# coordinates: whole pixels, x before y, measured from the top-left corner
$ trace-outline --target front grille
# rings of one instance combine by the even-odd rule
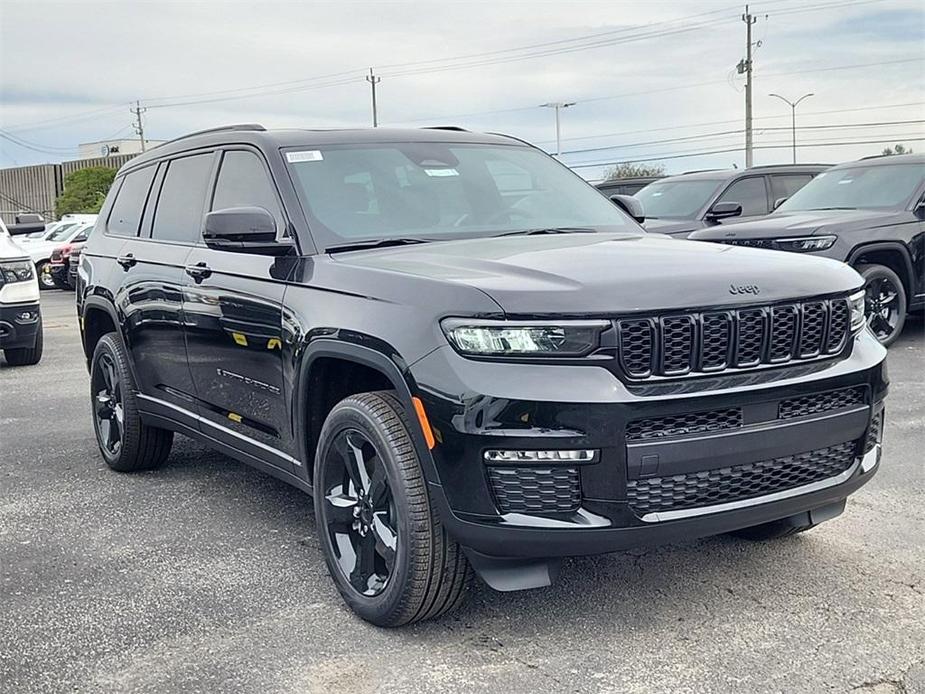
[[[646,440],[695,433],[737,428],[742,426],[742,412],[739,407],[702,412],[663,416],[633,421],[628,424],[626,430],[626,441]]]
[[[849,333],[847,303],[844,298],[744,309],[725,312],[691,313],[653,318],[632,318],[618,321],[619,360],[623,371],[630,379],[642,379],[654,376],[675,377],[693,373],[711,373],[730,368],[750,368],[765,364],[780,364],[838,354],[844,347]]]
[[[778,415],[780,419],[786,419],[805,416],[838,409],[865,404],[865,389],[861,387],[852,387],[788,399],[780,402]]]
[[[870,424],[865,442],[864,452],[866,453],[874,449],[877,443],[879,443],[882,437],[883,415],[882,411],[875,415]]]
[[[539,467],[535,466],[507,467],[488,467],[488,473],[497,506],[502,513],[549,514],[574,512],[580,507],[581,499],[578,469],[574,467]]]
[[[848,442],[804,453],[741,465],[666,477],[628,481],[627,497],[632,510],[639,515],[656,512],[697,508],[754,498],[799,487],[836,476],[849,468],[854,463],[855,442]]]

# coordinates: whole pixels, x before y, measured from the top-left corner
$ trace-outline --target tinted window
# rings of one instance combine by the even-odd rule
[[[315,231],[320,229],[325,246],[347,241],[413,236],[430,240],[493,235],[548,227],[588,227],[602,231],[640,231],[626,216],[582,180],[543,153],[520,146],[417,142],[355,146],[331,146],[322,150],[291,151],[286,154]]]
[[[244,151],[231,151],[224,154],[217,182],[211,210],[217,210],[235,207],[254,206],[264,208],[272,214],[279,224],[283,221],[275,189],[259,157],[255,153]]]
[[[156,167],[149,166],[138,171],[132,172],[123,177],[122,183],[119,189],[107,222],[107,232],[114,235],[125,236],[137,236],[141,216]]]
[[[152,230],[152,237],[156,239],[175,241],[186,243],[195,243],[200,237],[204,206],[210,178],[213,157],[210,153],[177,159],[170,161],[160,192]]]
[[[758,176],[742,179],[732,184],[720,197],[716,202],[735,202],[742,205],[742,216],[753,216],[767,214],[769,210],[764,177]]]
[[[921,164],[883,164],[834,169],[821,173],[784,203],[779,209],[788,211],[822,209],[900,208],[905,205],[925,176]]]
[[[800,175],[791,174],[789,175],[778,174],[770,176],[772,196],[772,202],[776,202],[779,198],[788,198],[809,182],[813,178],[810,174]]]

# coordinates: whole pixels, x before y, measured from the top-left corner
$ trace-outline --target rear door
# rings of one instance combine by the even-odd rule
[[[185,295],[184,305],[189,363],[199,402],[203,431],[289,471],[293,471],[296,464],[282,368],[282,305],[286,275],[292,264],[270,256],[214,250],[199,242],[186,260]],[[280,233],[288,228],[278,193],[263,156],[256,149],[227,149],[222,155],[209,209],[214,210],[248,206],[261,207],[272,213]]]
[[[161,163],[155,171],[147,174],[154,177],[141,223],[141,236],[128,240],[121,250],[118,260],[124,275],[116,305],[125,313],[126,339],[133,358],[139,390],[148,398],[145,409],[164,410],[173,417],[182,420],[185,412],[187,425],[196,426],[194,388],[187,361],[182,308],[182,292],[185,276],[184,270],[187,257],[200,236],[201,224],[216,155],[210,151],[181,156]],[[127,177],[123,189],[132,183]]]

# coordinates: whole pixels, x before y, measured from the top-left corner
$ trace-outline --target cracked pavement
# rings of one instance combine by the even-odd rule
[[[726,537],[566,561],[558,584],[546,590],[501,595],[477,583],[465,608],[443,619],[399,630],[381,630],[359,621],[342,604],[320,557],[310,504],[299,491],[179,436],[168,464],[159,471],[132,476],[109,472],[97,452],[90,421],[86,377],[70,292],[42,292],[47,349],[41,365],[12,369],[3,364],[0,378],[0,691],[9,692],[495,692],[824,692],[925,693],[925,326],[916,320],[890,352],[891,387],[882,468],[873,481],[850,499],[845,515],[804,535],[760,545]]]

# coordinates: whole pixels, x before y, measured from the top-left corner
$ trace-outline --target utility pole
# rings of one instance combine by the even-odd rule
[[[807,93],[794,102],[792,102],[780,95],[775,93],[772,93],[768,95],[780,99],[789,105],[792,111],[792,161],[795,165],[797,161],[796,146],[796,135],[795,110],[799,103],[815,94],[813,93]]]
[[[748,5],[746,5],[742,20],[747,25],[747,43],[746,58],[737,65],[738,74],[746,74],[745,97],[745,148],[746,168],[751,167],[753,162],[752,102],[753,71],[752,50],[752,26],[758,20],[750,14]]]
[[[144,131],[142,117],[142,113],[146,112],[147,109],[140,106],[140,101],[136,100],[135,104],[135,108],[131,108],[130,110],[135,117],[135,121],[133,124],[134,129],[140,140],[141,150],[144,154],[146,150],[146,143],[144,135]]]
[[[373,127],[378,127],[377,99],[376,92],[376,85],[381,81],[381,77],[374,76],[374,71],[372,67],[369,67],[369,74],[365,79],[371,84],[372,114]]]
[[[555,120],[556,142],[556,147],[555,156],[560,156],[561,150],[560,110],[569,107],[574,106],[576,102],[551,102],[540,105],[542,107],[551,108],[555,109]]]

